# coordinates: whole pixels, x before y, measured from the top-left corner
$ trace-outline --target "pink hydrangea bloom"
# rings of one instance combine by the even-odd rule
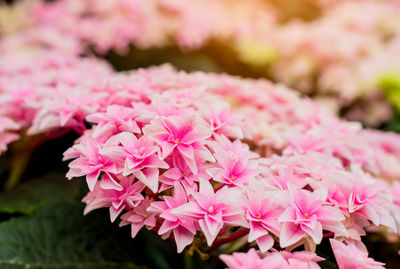
[[[214,38],[225,40],[239,36],[245,37],[266,32],[275,21],[277,16],[274,8],[270,5],[257,0],[232,2],[224,0],[211,1],[207,0],[203,1],[195,0],[190,2],[165,0],[159,1],[105,1],[91,0],[85,3],[75,0],[63,0],[55,3],[42,3],[33,7],[29,10],[32,23],[38,25],[50,25],[67,33],[72,34],[83,43],[92,44],[98,52],[104,53],[111,49],[122,52],[126,51],[129,44],[134,44],[140,48],[159,47],[171,44],[171,40],[180,47],[185,50],[201,48]],[[208,21],[203,20],[203,14],[208,14]],[[235,24],[226,23],[231,20],[236,20]]]
[[[85,141],[87,142],[75,146],[75,148],[80,154],[79,158],[75,159],[69,165],[70,169],[66,176],[69,180],[74,177],[86,176],[87,183],[90,190],[93,190],[101,173],[103,172],[117,174],[117,164],[108,157],[104,155],[99,152],[101,145],[97,144],[92,141]]]
[[[278,218],[282,212],[281,212],[280,208],[272,199],[255,197],[256,198],[251,197],[245,205],[246,215],[246,219],[249,223],[250,229],[248,240],[250,242],[255,240],[263,253],[270,249],[273,245],[274,241],[269,232],[273,233],[275,235],[279,235],[280,228],[281,224],[277,222]]]
[[[374,78],[390,66],[379,64],[381,59],[398,54],[398,8],[390,1],[332,1],[315,22],[289,22],[282,25],[275,24],[275,16],[268,5],[257,0],[245,1],[210,0],[182,1],[97,1],[60,0],[56,2],[33,5],[28,17],[32,25],[19,33],[1,38],[0,50],[0,152],[21,134],[44,136],[44,140],[73,129],[81,135],[74,146],[65,152],[64,159],[72,159],[67,177],[85,177],[90,191],[83,200],[86,204],[85,213],[101,207],[109,208],[111,221],[121,218],[121,225],[131,225],[133,238],[143,226],[154,231],[164,238],[175,240],[179,253],[195,239],[202,251],[211,251],[234,239],[244,243],[256,241],[259,251],[251,250],[247,253],[221,257],[231,268],[318,268],[319,257],[310,252],[275,251],[272,245],[279,249],[304,245],[305,249],[314,250],[324,237],[342,238],[347,245],[331,239],[339,267],[354,264],[344,256],[345,252],[353,253],[362,266],[379,268],[383,265],[370,259],[364,250],[357,249],[366,230],[378,225],[383,226],[392,234],[400,232],[400,216],[397,185],[384,182],[399,178],[400,136],[377,131],[363,130],[361,125],[340,120],[334,114],[282,85],[276,85],[264,80],[245,79],[215,74],[178,72],[168,65],[124,73],[115,72],[104,62],[89,56],[85,47],[92,44],[100,54],[114,48],[122,53],[131,43],[142,48],[153,46],[168,46],[170,41],[186,49],[199,48],[212,39],[228,40],[236,51],[244,41],[257,42],[275,47],[278,61],[271,62],[270,73],[275,79],[305,91],[312,89],[340,96],[340,105],[346,105],[365,91],[359,89],[368,77]],[[207,22],[201,14],[208,14]]]
[[[183,158],[179,156],[175,156],[169,160],[173,163],[169,165],[174,168],[169,169],[163,173],[160,177],[160,181],[162,184],[160,188],[160,192],[174,186],[175,182],[180,182],[189,194],[194,192],[198,190],[198,187],[196,183],[201,179],[205,179],[209,181],[210,177],[206,171],[211,165],[204,162],[196,161],[197,165],[197,174],[194,174]]]
[[[169,167],[167,163],[159,159],[157,155],[158,147],[154,146],[148,138],[144,136],[138,139],[133,133],[127,132],[122,132],[112,138],[112,140],[117,140],[122,146],[114,145],[105,147],[101,150],[101,154],[110,158],[116,165],[122,161],[122,175],[127,176],[132,174],[153,191],[157,193],[158,187],[159,169],[165,169]]]
[[[102,90],[109,92],[140,92],[138,84],[148,93],[147,98],[136,94],[133,102],[124,102],[118,99],[118,117],[111,116],[111,111],[95,112],[97,118],[91,129],[86,131],[72,148],[66,151],[65,158],[80,160],[76,165],[72,161],[70,173],[78,176],[104,174],[84,201],[92,208],[108,207],[114,217],[125,211],[121,218],[123,224],[131,224],[134,236],[143,225],[157,232],[164,238],[174,239],[180,252],[198,237],[214,249],[227,240],[255,241],[265,257],[258,266],[263,266],[264,259],[278,268],[318,268],[316,258],[283,252],[276,254],[266,252],[278,241],[281,247],[304,245],[307,250],[314,250],[325,236],[341,237],[357,241],[372,224],[383,225],[395,234],[399,229],[399,208],[387,184],[378,176],[385,171],[372,156],[377,152],[383,156],[398,156],[397,152],[381,144],[371,147],[367,134],[359,125],[340,120],[311,102],[303,100],[284,89],[277,90],[268,83],[261,81],[241,80],[223,75],[214,75],[177,73],[167,66],[125,74],[126,84],[121,88],[123,77],[119,76],[117,85],[111,83]],[[247,140],[218,133],[207,119],[212,110],[207,108],[218,105],[227,108],[233,119],[248,110],[256,115],[236,123]],[[231,108],[221,99],[220,95],[228,95],[242,102]],[[245,89],[256,84],[263,99],[255,98]],[[85,145],[93,145],[93,160],[84,155]],[[113,191],[114,204],[104,198],[105,191]],[[281,101],[272,108],[262,103],[271,99]],[[136,178],[133,182],[123,186],[120,182],[126,177]],[[96,129],[102,130],[104,126],[112,126],[105,128],[104,136],[96,136]],[[139,184],[143,189],[137,193],[134,184]],[[152,180],[147,182],[141,173]],[[305,107],[301,113],[295,109]],[[146,174],[149,168],[154,174]],[[268,131],[263,131],[262,126],[266,126]],[[333,125],[335,130],[329,131]],[[250,145],[243,143],[248,140]]]
[[[19,135],[13,132],[19,130],[21,127],[18,123],[14,121],[10,118],[3,116],[0,115],[0,154],[5,151],[7,150],[7,145],[16,140],[19,138]]]
[[[220,257],[228,267],[230,269],[239,269],[243,268],[256,269],[264,269],[269,268],[265,262],[261,259],[254,248],[252,248],[246,253],[244,253],[236,252],[231,255],[225,255],[227,254],[220,255]]]
[[[106,139],[111,137],[111,136],[120,132],[124,132],[140,133],[140,130],[135,120],[138,115],[136,111],[131,108],[122,106],[112,105],[107,107],[106,112],[100,112],[91,114],[85,119],[89,122],[93,123],[97,123],[97,127],[94,130],[93,137],[96,139]]]
[[[384,269],[384,263],[377,262],[372,259],[368,257],[368,252],[364,251],[353,244],[349,244],[347,245],[339,241],[334,239],[329,239],[337,262],[340,269],[360,268],[377,269]]]
[[[266,253],[262,259],[254,249],[250,249],[247,253],[238,253],[236,252],[231,255],[221,255],[220,258],[227,264],[229,269],[249,268],[250,269],[267,269],[265,268],[282,269],[298,268],[305,269],[317,269],[321,267],[316,263],[325,259],[319,257],[314,253],[305,251],[292,253],[287,251],[276,252],[278,251]]]
[[[172,212],[175,215],[197,221],[207,240],[208,245],[211,245],[224,225],[241,225],[245,226],[240,210],[223,201],[230,198],[231,198],[228,188],[223,188],[215,192],[210,183],[205,180],[200,180],[199,192],[191,194],[194,199],[188,203],[174,209]]]
[[[102,178],[99,185],[98,183],[95,188],[84,197],[82,201],[86,203],[85,214],[86,214],[95,209],[103,207],[110,207],[110,216],[112,223],[116,219],[121,212],[137,206],[144,198],[141,193],[145,186],[140,182],[133,183],[134,179],[133,177],[128,178],[126,177],[119,179],[106,174]]]
[[[177,250],[179,253],[188,245],[192,243],[196,230],[195,226],[194,221],[174,215],[170,211],[188,202],[188,199],[184,189],[180,183],[175,183],[174,188],[174,193],[173,197],[166,196],[164,197],[165,201],[159,201],[153,202],[148,210],[159,214],[159,217],[164,220],[163,224],[159,228],[158,234],[162,235],[164,238],[168,238],[172,232],[174,236],[175,241],[177,245]]]
[[[143,201],[140,204],[121,216],[121,221],[120,226],[131,225],[131,235],[133,239],[141,229],[142,227],[146,227],[149,231],[155,227],[157,219],[156,218],[156,214],[148,211],[148,209],[152,201],[149,197],[145,197]]]
[[[208,149],[204,145],[204,141],[211,135],[208,129],[204,128],[203,124],[196,122],[193,118],[187,117],[174,118],[155,120],[143,129],[143,133],[160,146],[161,150],[159,153],[161,159],[164,159],[172,153],[177,154],[184,159],[191,170],[195,175],[198,171],[195,158],[195,154],[201,154],[207,156],[207,160],[214,160]]]
[[[12,71],[5,69],[0,75],[0,84],[8,86],[0,91],[0,114],[14,122],[11,127],[6,121],[3,133],[17,135],[21,131],[29,129],[46,134],[73,129],[82,133],[76,144],[65,152],[64,159],[72,159],[67,177],[86,177],[90,191],[84,199],[87,212],[102,207],[109,208],[111,220],[122,219],[122,224],[131,225],[133,237],[144,226],[157,232],[164,238],[175,240],[179,251],[190,245],[193,240],[207,242],[211,249],[217,249],[227,240],[255,241],[263,254],[260,259],[288,268],[315,268],[317,260],[307,264],[304,257],[267,253],[277,241],[282,247],[304,244],[305,249],[312,250],[320,243],[323,236],[345,237],[357,241],[373,225],[383,225],[389,232],[398,233],[400,216],[398,204],[385,178],[394,179],[397,175],[392,165],[383,165],[384,158],[397,164],[400,154],[396,147],[385,142],[386,135],[363,130],[360,125],[341,120],[309,100],[304,100],[288,89],[262,80],[246,80],[225,75],[177,72],[168,65],[124,73],[105,71],[102,82],[81,74],[85,59],[73,58],[68,61],[57,53],[37,53],[39,70],[23,62]],[[390,133],[390,141],[396,142],[399,136]],[[232,107],[224,101],[223,97],[229,97]],[[63,76],[50,75],[52,70]],[[68,95],[63,100],[58,97],[63,94]],[[25,83],[16,84],[19,79]]]
[[[264,262],[271,268],[292,268],[317,269],[321,267],[316,263],[325,260],[314,253],[306,251],[291,252],[285,251],[279,252],[271,252],[264,258]]]
[[[247,184],[249,178],[253,177],[259,174],[258,163],[255,159],[259,156],[252,152],[243,144],[238,140],[232,143],[222,137],[220,137],[217,145],[213,147],[214,153],[218,166],[214,168],[207,169],[207,173],[216,181],[223,183],[230,186],[237,186]],[[220,143],[223,146],[219,146]]]
[[[281,247],[286,247],[295,243],[307,235],[309,235],[317,245],[321,242],[323,234],[323,230],[330,230],[336,233],[346,233],[345,229],[341,221],[345,219],[342,213],[337,209],[326,204],[325,202],[327,198],[327,190],[322,188],[318,189],[313,192],[301,189],[300,190],[289,187],[289,206],[279,217],[278,221],[282,223],[280,234],[280,243]]]

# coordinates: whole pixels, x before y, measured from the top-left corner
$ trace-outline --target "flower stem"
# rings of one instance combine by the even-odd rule
[[[14,148],[12,158],[9,169],[10,173],[4,187],[5,190],[11,190],[17,185],[26,169],[30,159],[35,149],[41,145],[46,141],[55,139],[62,136],[71,131],[71,130],[67,128],[61,130],[50,132],[44,135],[30,136],[25,133],[22,134],[20,140],[16,142]]]
[[[217,238],[212,245],[205,251],[208,253],[209,253],[215,250],[221,246],[225,244],[240,238],[248,234],[249,233],[249,229],[247,228],[241,228],[236,231],[228,235]]]

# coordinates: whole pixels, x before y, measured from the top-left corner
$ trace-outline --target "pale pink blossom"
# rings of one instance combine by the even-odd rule
[[[127,107],[119,106],[115,105],[107,106],[106,112],[100,112],[91,114],[85,119],[89,122],[97,124],[95,130],[94,128],[93,137],[96,139],[108,138],[117,133],[122,132],[126,132],[139,133],[141,132],[135,120],[138,114],[134,109]]]
[[[384,263],[374,261],[373,259],[368,257],[368,252],[365,251],[357,247],[353,244],[345,244],[339,241],[334,239],[329,239],[337,262],[340,269],[366,268],[367,269],[384,269]]]
[[[184,189],[180,183],[175,183],[174,188],[174,193],[172,197],[168,196],[163,196],[164,201],[159,201],[153,202],[148,210],[152,212],[158,213],[160,218],[164,220],[163,224],[159,227],[158,234],[164,238],[168,238],[172,232],[174,236],[175,241],[177,245],[177,249],[178,253],[182,252],[187,245],[191,244],[193,240],[196,233],[196,229],[193,221],[185,218],[179,217],[171,213],[171,210],[180,206],[188,202],[187,196]]]
[[[324,260],[324,259],[316,255],[315,253],[306,251],[298,251],[294,252],[282,251],[278,252],[274,250],[273,252],[267,253],[267,255],[264,259],[264,263],[268,264],[268,268],[275,268],[280,269],[291,268],[296,269],[294,268],[309,269],[318,269],[321,267],[317,263]]]
[[[77,159],[73,160],[69,165],[70,170],[66,175],[68,179],[72,179],[73,177],[77,177],[86,176],[87,183],[90,190],[93,190],[101,173],[103,172],[108,173],[117,173],[117,164],[108,157],[99,153],[101,145],[97,144],[93,141],[86,141],[86,142],[74,146],[77,151],[79,151],[80,155]]]
[[[227,255],[227,254],[220,255],[220,259],[227,265],[229,269],[239,269],[243,268],[254,269],[265,269],[270,268],[257,253],[255,249],[253,248],[246,253],[235,252],[231,255]]]
[[[274,245],[274,241],[270,234],[270,232],[278,236],[280,229],[280,224],[277,220],[282,212],[278,205],[269,198],[262,198],[255,196],[250,196],[250,198],[245,204],[246,220],[249,222],[250,230],[248,238],[249,242],[256,241],[261,251],[265,252],[270,249]]]
[[[175,182],[180,182],[185,189],[188,194],[192,193],[198,190],[197,182],[201,179],[209,180],[210,176],[205,171],[211,166],[204,162],[197,160],[196,163],[198,169],[197,174],[193,173],[185,161],[181,156],[175,155],[170,159],[170,165],[171,169],[169,169],[162,174],[159,179],[162,184],[160,188],[160,192],[174,186]]]
[[[2,116],[0,113],[0,155],[2,154],[1,153],[7,150],[7,145],[13,142],[19,138],[19,134],[12,132],[18,130],[21,128],[20,124],[19,124],[10,118],[8,117]]]
[[[192,117],[177,117],[171,118],[165,119],[153,120],[152,123],[143,128],[143,133],[150,139],[156,142],[160,147],[159,155],[161,159],[165,159],[168,156],[173,153],[179,154],[186,162],[195,175],[198,171],[195,159],[195,154],[201,154],[207,156],[207,159],[212,160],[212,157],[209,151],[204,145],[205,139],[209,138],[211,135],[210,131],[201,122],[197,122]]]
[[[216,181],[223,183],[230,186],[240,186],[248,183],[249,178],[253,177],[259,174],[258,163],[255,159],[257,155],[250,151],[246,145],[237,140],[232,143],[225,138],[219,137],[219,141],[223,147],[219,147],[220,144],[213,144],[214,154],[217,163],[217,167],[207,169],[207,173]]]
[[[20,136],[18,134],[12,133],[0,133],[0,154],[1,154],[7,150],[7,145],[19,139]]]
[[[145,186],[140,182],[134,182],[134,177],[124,177],[118,178],[109,174],[105,174],[102,178],[99,184],[95,186],[94,190],[90,192],[81,200],[86,203],[85,214],[86,214],[95,209],[103,207],[109,207],[111,221],[113,222],[123,210],[127,210],[136,207],[144,198],[141,194]]]
[[[279,217],[278,221],[282,224],[280,232],[280,243],[281,247],[286,247],[297,242],[306,236],[310,236],[317,245],[321,242],[323,234],[323,230],[327,230],[340,233],[345,233],[343,224],[341,223],[345,218],[339,210],[325,203],[327,196],[327,190],[322,188],[318,189],[313,192],[301,189],[289,188],[289,206]]]
[[[152,212],[147,211],[152,201],[150,197],[145,197],[143,201],[139,205],[128,211],[128,212],[121,216],[121,221],[120,226],[131,225],[131,237],[134,238],[141,229],[142,227],[146,227],[149,231],[155,227],[157,219],[156,218],[156,214]]]
[[[244,137],[242,129],[240,125],[239,119],[233,116],[229,109],[225,109],[220,111],[210,110],[205,110],[205,114],[204,118],[210,125],[212,132],[216,134],[224,135],[230,137],[241,139]]]
[[[159,159],[158,154],[159,148],[153,145],[153,143],[145,135],[138,139],[133,133],[127,132],[123,132],[110,139],[118,141],[122,146],[106,146],[101,150],[101,154],[108,157],[115,162],[123,162],[122,176],[127,176],[132,174],[148,187],[154,192],[157,192],[158,188],[159,169],[165,169],[169,167],[167,163]]]
[[[179,217],[182,217],[197,221],[207,240],[208,245],[211,245],[224,225],[238,225],[242,224],[245,226],[243,218],[241,215],[241,210],[227,203],[222,201],[230,195],[229,190],[225,187],[216,192],[214,190],[209,182],[205,180],[200,180],[199,192],[192,194],[193,200],[172,210],[171,213]]]
[[[269,268],[278,269],[293,269],[297,268],[302,269],[318,269],[321,267],[316,263],[325,260],[314,253],[305,251],[297,252],[292,253],[287,251],[282,251],[280,252],[276,251],[265,253],[262,259],[259,254],[254,249],[250,249],[247,253],[236,252],[231,255],[220,255],[220,258],[227,264],[229,269],[238,269],[242,268],[257,269],[265,269]]]
[[[277,88],[265,81],[243,80],[223,75],[177,72],[167,65],[118,75],[117,84],[111,82],[95,91],[118,98],[105,97],[104,105],[94,112],[97,118],[90,129],[85,131],[73,147],[65,152],[64,159],[73,159],[68,176],[89,176],[92,189],[85,199],[88,210],[103,207],[109,208],[113,221],[121,214],[122,224],[131,224],[133,237],[144,226],[157,232],[165,239],[170,238],[176,241],[178,252],[190,245],[194,237],[207,243],[211,249],[222,249],[221,245],[227,240],[239,240],[238,243],[255,242],[258,246],[261,263],[253,266],[259,266],[276,264],[276,268],[317,268],[320,258],[308,253],[268,252],[278,240],[281,247],[303,247],[308,250],[318,249],[323,237],[343,238],[347,242],[359,242],[366,230],[376,225],[384,225],[389,233],[398,233],[400,226],[400,216],[397,203],[390,185],[383,180],[386,168],[380,165],[374,154],[378,152],[380,156],[397,156],[396,148],[378,140],[373,144],[373,135],[369,136],[359,124],[347,122],[319,109],[309,100],[305,101],[285,88]],[[206,117],[217,116],[214,107],[226,109],[225,116],[243,119],[231,125],[242,129],[244,140],[215,130]],[[226,95],[234,100],[232,108],[220,98]],[[93,136],[97,127],[105,136]],[[114,112],[107,111],[107,106],[113,106]],[[112,127],[105,127],[109,121]],[[398,138],[393,134],[393,142]]]

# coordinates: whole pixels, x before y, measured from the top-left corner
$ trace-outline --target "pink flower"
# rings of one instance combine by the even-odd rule
[[[164,238],[174,237],[179,252],[191,243],[197,230],[212,249],[217,248],[227,240],[240,238],[258,243],[260,264],[244,259],[242,264],[235,258],[237,266],[273,267],[280,268],[317,268],[319,258],[308,253],[266,253],[278,239],[282,248],[304,244],[305,249],[312,250],[322,241],[323,231],[331,231],[335,237],[358,239],[373,224],[388,226],[390,232],[398,232],[400,218],[397,201],[390,192],[390,187],[380,176],[379,164],[372,157],[377,149],[369,147],[359,125],[345,122],[330,114],[322,114],[309,102],[304,102],[288,90],[276,88],[264,81],[243,80],[225,75],[188,74],[176,72],[167,66],[118,75],[116,87],[111,83],[93,90],[96,97],[103,96],[97,107],[88,107],[97,111],[86,119],[93,121],[94,126],[80,137],[75,146],[65,152],[64,159],[77,159],[71,162],[68,177],[86,176],[90,190],[84,200],[87,204],[86,212],[101,207],[109,207],[112,222],[122,214],[122,225],[131,224],[133,237],[144,225],[155,230]],[[241,129],[246,140],[241,141],[229,136],[238,135],[242,123],[232,121],[245,114],[243,125],[250,127]],[[68,113],[75,110],[66,110],[66,119],[81,120],[84,113]],[[220,100],[223,94],[232,99],[235,104],[230,115],[229,105]],[[383,144],[380,153],[395,154],[396,148]],[[7,96],[2,99],[0,94],[0,102],[7,102],[7,109],[0,105],[0,112],[12,110]],[[51,86],[42,93],[53,98]],[[29,126],[29,121],[22,120],[21,126]],[[41,101],[35,102],[34,107],[40,106]]]
[[[246,253],[244,253],[236,252],[231,255],[224,254],[219,256],[222,261],[227,265],[229,269],[240,269],[244,268],[249,269],[265,269],[270,268],[267,263],[264,262],[257,253],[255,249],[253,248]]]
[[[144,198],[141,193],[145,187],[141,182],[137,182],[133,183],[134,179],[133,177],[125,177],[117,178],[106,173],[102,178],[99,184],[95,186],[94,190],[84,197],[82,201],[86,203],[85,214],[86,214],[95,209],[103,207],[110,207],[110,216],[112,223],[122,211],[136,207]]]
[[[392,188],[392,194],[394,199],[394,203],[399,207],[400,207],[400,182],[396,181],[394,183],[393,181]]]
[[[280,234],[280,243],[281,247],[286,247],[297,242],[308,234],[317,245],[322,241],[322,231],[325,230],[342,233],[346,233],[345,229],[341,221],[345,219],[345,218],[339,210],[326,204],[327,193],[326,189],[321,188],[311,192],[306,190],[298,189],[297,190],[289,186],[288,208],[280,215],[278,221],[282,223]]]
[[[268,265],[268,268],[287,269],[287,268],[298,269],[318,269],[321,267],[316,263],[325,260],[320,257],[318,257],[315,253],[306,251],[295,252],[281,251],[280,252],[275,251],[266,254],[268,255],[263,259],[264,263]]]
[[[236,186],[247,185],[249,178],[259,175],[260,171],[258,168],[258,160],[254,160],[258,157],[258,155],[250,151],[247,145],[238,140],[232,143],[224,136],[220,136],[216,140],[221,143],[210,143],[214,151],[214,155],[217,162],[217,167],[207,169],[207,173],[216,181],[221,182],[230,186]]]
[[[93,138],[98,139],[106,139],[117,133],[124,132],[140,133],[141,131],[136,123],[135,119],[138,115],[138,112],[132,108],[115,105],[111,105],[107,107],[106,112],[100,112],[92,114],[86,117],[87,122],[97,123],[93,133]]]
[[[387,186],[381,182],[374,179],[368,174],[356,170],[353,172],[354,176],[354,180],[352,183],[352,187],[347,194],[348,194],[348,209],[349,213],[360,215],[371,221],[376,225],[382,224],[390,227],[396,229],[394,221],[389,212],[385,204],[389,204],[389,193],[386,193]]]
[[[160,146],[161,150],[159,153],[160,158],[164,159],[172,153],[174,152],[182,156],[193,173],[196,174],[198,170],[195,159],[195,154],[198,154],[207,160],[213,160],[213,159],[209,151],[204,145],[205,139],[209,138],[211,135],[210,131],[201,123],[197,122],[191,117],[186,117],[170,117],[169,118],[153,120],[150,125],[143,128],[143,133]]]
[[[279,252],[277,251],[265,253],[265,257],[261,258],[254,249],[250,249],[247,253],[240,253],[236,252],[231,255],[220,255],[220,258],[227,264],[229,269],[239,269],[243,268],[254,269],[265,269],[269,268],[274,269],[318,269],[320,268],[317,263],[324,260],[323,258],[319,257],[314,253],[305,251],[297,252],[292,253],[287,251],[283,251]]]
[[[267,198],[262,198],[250,196],[250,200],[245,203],[246,218],[250,225],[250,232],[248,238],[249,242],[256,241],[261,251],[265,252],[270,249],[273,245],[274,241],[269,232],[271,232],[276,235],[280,234],[279,233],[280,227],[280,223],[277,222],[278,218],[283,211],[277,207],[279,206],[269,199]]]
[[[126,176],[132,174],[141,181],[154,192],[157,192],[158,188],[159,169],[165,169],[169,167],[167,163],[159,159],[157,153],[159,148],[152,143],[146,136],[142,136],[139,140],[134,134],[127,132],[123,132],[109,139],[109,144],[120,143],[122,146],[105,146],[100,152],[105,156],[110,158],[117,163],[123,163],[122,175]]]
[[[199,192],[191,194],[195,199],[170,211],[171,213],[179,217],[183,217],[191,220],[198,221],[200,227],[206,237],[208,245],[212,244],[219,232],[225,224],[246,226],[246,225],[243,219],[241,210],[227,203],[223,202],[224,199],[228,199],[231,194],[226,186],[215,193],[213,188],[209,181],[201,179],[200,184]]]
[[[232,112],[228,109],[224,109],[218,112],[214,110],[204,110],[205,114],[204,119],[210,124],[210,128],[213,133],[227,136],[228,137],[237,138],[242,139],[244,135],[242,130],[239,124],[239,120],[233,116]]]
[[[148,230],[150,230],[155,227],[157,219],[156,218],[156,214],[152,212],[147,211],[152,201],[150,197],[146,197],[140,204],[121,216],[121,221],[120,226],[131,225],[131,235],[133,239],[144,225]]]
[[[21,125],[12,119],[11,118],[0,115],[0,133],[7,131],[15,131],[21,128]]]
[[[66,175],[68,179],[75,177],[86,176],[86,180],[89,188],[92,191],[94,188],[101,173],[101,172],[117,174],[117,166],[110,158],[103,155],[99,152],[101,146],[93,141],[87,140],[73,147],[81,154],[80,157],[72,161],[69,165],[70,170]]]
[[[15,141],[20,137],[18,134],[5,132],[6,133],[1,133],[0,131],[0,155],[7,150],[7,145]]]
[[[299,188],[306,187],[307,183],[313,188],[323,187],[325,183],[330,180],[329,177],[339,171],[343,170],[340,160],[330,155],[312,151],[310,151],[305,154],[293,154],[280,156],[275,155],[268,159],[267,158],[268,168],[265,172],[263,171],[262,175],[268,183],[275,186],[279,189],[287,189],[287,182],[293,184]]]
[[[171,232],[173,232],[177,248],[178,253],[182,252],[187,245],[191,244],[196,233],[196,229],[193,221],[185,218],[179,217],[171,213],[171,210],[180,206],[187,203],[187,196],[183,188],[180,183],[175,183],[174,188],[174,192],[173,197],[167,196],[163,196],[164,201],[153,202],[148,210],[148,211],[153,212],[159,214],[159,217],[164,220],[164,222],[159,229],[158,234],[166,238],[170,236]]]
[[[183,158],[179,155],[173,155],[170,159],[170,166],[171,168],[164,172],[160,177],[160,181],[162,184],[159,191],[162,191],[169,188],[174,186],[176,182],[180,182],[185,189],[188,194],[198,191],[198,187],[196,183],[201,179],[209,180],[210,176],[206,173],[206,169],[211,166],[206,163],[199,160],[196,160],[198,170],[197,175],[193,173]]]
[[[270,165],[269,169],[264,169],[262,176],[264,181],[266,185],[269,185],[279,190],[287,190],[288,184],[292,184],[299,188],[302,188],[307,185],[306,180],[302,178],[295,174],[294,169],[289,162],[289,158],[284,158],[286,162],[283,164],[274,164],[274,162]]]
[[[2,152],[7,150],[7,145],[12,142],[13,142],[19,138],[19,135],[9,131],[16,131],[20,129],[21,125],[15,121],[8,117],[7,117],[0,115],[0,156]]]
[[[71,128],[79,133],[83,133],[86,128],[84,122],[84,118],[89,114],[93,113],[98,109],[99,105],[98,103],[100,98],[104,97],[104,93],[87,92],[83,87],[81,88],[75,89],[70,86],[67,86],[62,84],[51,90],[55,92],[42,101],[42,108],[38,111],[28,132],[30,134],[36,134],[59,128]]]
[[[384,269],[384,263],[376,262],[372,258],[368,258],[368,252],[360,249],[353,244],[346,245],[339,241],[334,239],[330,239],[331,246],[335,256],[337,262],[340,269],[352,269],[356,268],[375,269]]]

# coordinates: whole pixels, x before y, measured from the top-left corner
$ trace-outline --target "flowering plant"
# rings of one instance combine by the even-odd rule
[[[241,114],[243,107],[237,106],[232,108],[220,98],[218,94],[240,98],[248,85],[254,85],[254,93],[272,95],[263,89],[263,81],[244,81],[224,76],[176,73],[167,67],[129,74],[132,84],[125,89],[130,91],[139,81],[143,91],[152,87],[152,93],[135,92],[136,99],[126,106],[111,105],[103,112],[88,115],[87,120],[95,124],[79,138],[76,145],[65,152],[64,159],[74,159],[70,164],[69,178],[85,176],[90,190],[83,200],[86,204],[86,213],[101,207],[109,207],[111,221],[121,218],[121,225],[131,225],[133,238],[143,226],[165,239],[170,238],[176,242],[178,252],[188,249],[206,255],[232,242],[245,238],[240,244],[253,243],[260,251],[251,250],[248,254],[221,257],[231,268],[276,262],[278,266],[303,266],[316,268],[322,259],[312,254],[325,237],[329,237],[340,266],[382,266],[369,258],[360,238],[370,226],[385,227],[392,233],[397,233],[399,226],[398,204],[389,183],[381,178],[397,178],[400,172],[395,164],[400,160],[396,148],[387,144],[388,139],[399,140],[397,135],[365,130],[354,124],[342,121],[327,112],[319,111],[315,104],[292,95],[281,95],[281,106],[274,109],[284,111],[292,100],[315,114],[301,115],[290,125],[283,122],[291,119],[272,118],[268,127],[281,125],[280,145],[267,138],[274,135],[273,130],[259,134],[261,122],[248,122]],[[262,118],[272,116],[271,112],[255,106],[258,101],[245,104],[254,107],[252,113]],[[358,251],[361,259],[341,261],[341,251]],[[281,249],[293,249],[303,245],[307,253],[275,252]],[[172,78],[172,84],[156,84],[164,77]],[[253,152],[244,141],[251,141]]]
[[[162,46],[169,42],[168,35],[152,36],[152,28],[172,33],[182,47],[193,48],[218,35],[215,29],[223,30],[223,36],[229,40],[257,35],[259,28],[248,22],[258,7],[267,8],[257,0],[243,10],[240,1],[227,10],[222,1],[192,2],[199,8],[216,7],[209,23],[199,30],[198,40],[192,39],[191,26],[201,20],[190,4],[167,1],[103,1],[61,1],[53,3],[36,2],[25,6],[34,17],[26,19],[34,24],[15,33],[6,33],[0,43],[0,176],[6,180],[3,187],[10,192],[0,192],[0,216],[6,220],[0,223],[0,262],[4,266],[82,268],[133,268],[150,264],[163,269],[167,264],[153,248],[162,239],[184,256],[186,267],[191,268],[199,256],[211,269],[213,257],[217,259],[215,267],[244,268],[320,268],[335,261],[339,268],[383,268],[392,261],[381,260],[370,244],[371,234],[380,235],[383,241],[397,241],[400,230],[400,159],[400,134],[362,128],[361,124],[340,119],[330,109],[284,86],[261,79],[248,79],[222,74],[177,71],[170,64],[118,73],[103,59],[94,56],[88,48],[88,43],[101,53],[113,48],[123,51],[132,41],[144,47],[156,44]],[[63,152],[63,161],[68,161],[68,170],[61,173],[71,181],[60,186],[39,181],[24,181],[30,166],[46,167],[46,162]],[[38,154],[36,150],[58,141],[64,147],[51,154]],[[240,27],[228,26],[217,14],[229,17],[240,13]],[[131,235],[118,231],[109,222],[129,227]],[[314,1],[320,7],[340,5],[334,1]],[[261,17],[275,18],[269,10],[260,9]],[[78,196],[86,204],[83,210],[73,203]],[[86,183],[81,189],[75,178],[82,178]],[[148,22],[143,14],[153,14],[156,18]],[[107,210],[107,219],[99,212],[101,207]],[[146,246],[144,251],[137,248],[137,242]],[[108,31],[93,31],[97,26]],[[294,25],[279,26],[290,30]],[[343,51],[343,57],[354,54]],[[387,91],[393,100],[395,93]],[[164,16],[159,18],[160,8]]]

